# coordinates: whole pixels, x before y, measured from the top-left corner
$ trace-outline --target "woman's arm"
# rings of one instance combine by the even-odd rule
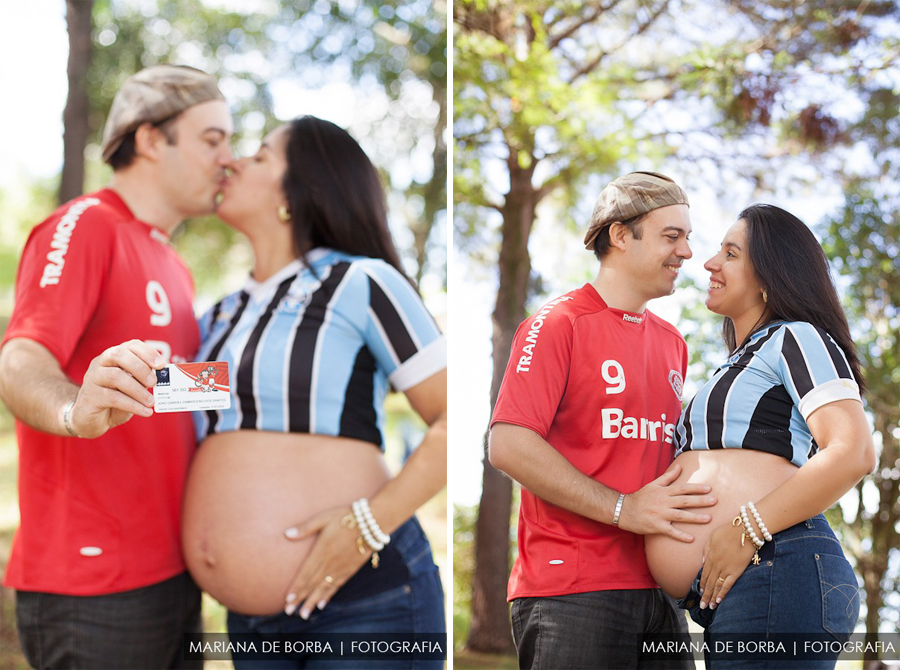
[[[429,426],[423,441],[407,461],[397,476],[389,481],[369,502],[371,513],[384,533],[390,534],[414,514],[418,508],[447,485],[447,374],[445,369],[404,392],[410,404]],[[360,554],[357,545],[358,530],[342,527],[341,520],[353,511],[347,506],[326,510],[307,521],[284,531],[289,540],[295,540],[318,534],[313,548],[294,579],[286,596],[285,612],[290,615],[300,606],[300,617],[306,619],[315,607],[322,609],[338,590],[372,555],[366,546],[366,555]]]
[[[814,411],[807,419],[808,426],[820,450],[792,476],[780,486],[759,501],[754,501],[761,518],[772,535],[827,510],[877,466],[872,437],[861,402],[846,399],[830,403]],[[701,608],[719,603],[746,568],[755,551],[751,542],[741,545],[742,526],[725,525],[718,528],[712,534],[705,550],[701,586],[702,591]]]

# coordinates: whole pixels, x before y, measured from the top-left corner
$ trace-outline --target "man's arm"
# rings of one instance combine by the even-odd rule
[[[0,351],[0,398],[17,418],[36,429],[51,434],[69,436],[63,421],[63,410],[70,401],[75,402],[70,413],[70,424],[79,437],[94,438],[127,421],[135,414],[146,417],[152,414],[153,397],[145,388],[156,383],[155,370],[166,364],[154,348],[138,340],[132,340],[106,350],[92,361],[80,387],[70,381],[51,352],[41,344],[26,338],[14,338],[6,343]]]
[[[579,471],[538,434],[529,429],[507,423],[496,423],[491,430],[489,442],[489,458],[492,465],[506,474],[537,496],[551,503],[601,523],[612,524],[616,504],[620,493],[603,485]],[[618,526],[624,530],[643,535],[664,534],[684,542],[694,541],[692,536],[674,528],[671,522],[696,523],[709,523],[711,515],[688,512],[684,508],[715,506],[716,499],[708,495],[710,487],[704,484],[682,484],[671,486],[682,470],[679,465],[674,465],[664,474],[638,491],[627,495],[623,504]]]

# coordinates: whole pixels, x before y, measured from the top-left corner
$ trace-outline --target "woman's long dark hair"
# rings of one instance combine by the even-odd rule
[[[767,294],[766,310],[763,319],[765,323],[781,320],[808,322],[828,332],[845,354],[862,393],[865,389],[865,381],[850,333],[848,324],[835,289],[828,264],[822,248],[808,227],[794,215],[773,205],[759,204],[745,208],[737,218],[745,221],[750,263]],[[737,347],[733,321],[726,316],[723,325],[723,336],[726,344],[732,353]]]
[[[344,130],[332,123],[312,116],[305,116],[290,122],[286,148],[287,166],[282,185],[291,215],[292,235],[296,254],[305,261],[305,253],[315,247],[323,246],[350,253],[384,260],[405,276],[388,227],[384,193],[377,171],[358,143]]]

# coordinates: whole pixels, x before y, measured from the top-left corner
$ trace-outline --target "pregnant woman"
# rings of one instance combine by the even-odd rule
[[[841,641],[848,637],[857,622],[859,603],[856,577],[822,514],[875,467],[874,448],[860,398],[863,381],[847,323],[831,281],[825,255],[809,229],[792,214],[771,205],[756,205],[744,210],[725,236],[720,251],[703,266],[711,273],[706,307],[724,317],[724,338],[731,355],[686,407],[676,431],[676,462],[683,468],[679,481],[709,483],[719,499],[710,525],[689,527],[697,541],[688,545],[660,535],[646,536],[646,551],[651,572],[666,592],[678,598],[708,634],[765,635],[769,633],[828,634]],[[833,667],[834,660],[825,660],[820,667]]]
[[[234,162],[218,211],[221,219],[250,238],[256,258],[252,276],[243,290],[223,299],[201,321],[202,345],[197,359],[228,361],[231,386],[231,409],[196,414],[200,447],[189,474],[183,518],[183,541],[188,567],[199,585],[229,609],[228,626],[231,634],[406,633],[444,633],[443,591],[427,540],[412,514],[446,484],[446,342],[402,271],[387,225],[383,193],[376,170],[356,142],[339,126],[306,116],[268,134],[257,154]],[[383,457],[384,401],[389,385],[402,392],[429,427],[423,441],[396,477],[391,477]]]

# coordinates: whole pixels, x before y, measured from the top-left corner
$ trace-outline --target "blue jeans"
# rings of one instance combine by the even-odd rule
[[[202,661],[184,661],[181,654],[183,636],[188,633],[200,633],[201,593],[187,572],[162,582],[134,590],[98,596],[74,596],[37,592],[18,591],[16,601],[17,623],[22,650],[31,666],[37,668],[202,668]]]
[[[705,631],[705,637],[711,653],[706,654],[708,668],[747,668],[747,658],[739,659],[716,653],[716,636],[777,640],[779,635],[801,635],[816,639],[843,642],[848,640],[858,620],[860,605],[857,579],[841,548],[840,544],[822,514],[775,534],[759,551],[760,565],[750,564],[715,610],[699,608],[700,596],[699,589],[701,569],[688,594],[678,602]],[[838,657],[828,657],[790,661],[790,668],[833,668]],[[785,668],[784,655],[763,654],[752,663],[754,668]]]
[[[641,643],[645,637],[673,637],[687,634],[687,623],[682,612],[675,607],[671,599],[659,589],[635,589],[599,591],[549,597],[518,598],[512,602],[511,619],[520,668],[543,668],[550,670],[586,668],[663,668],[670,670],[695,667],[689,653],[663,660],[651,658],[641,653]]]
[[[341,589],[322,611],[315,608],[306,622],[296,613],[290,617],[282,613],[263,616],[247,616],[228,611],[228,631],[233,640],[256,641],[256,647],[261,648],[264,639],[276,639],[280,636],[300,636],[315,639],[316,635],[346,634],[363,637],[368,634],[446,633],[443,591],[438,570],[433,560],[429,544],[417,520],[413,517],[393,533],[389,548],[396,552],[396,563],[392,566],[390,557],[378,569],[364,568]],[[235,668],[285,669],[304,668],[333,668],[340,670],[355,668],[444,668],[444,661],[403,660],[379,661],[353,659],[299,658],[278,658],[274,654],[270,660],[233,659]],[[385,590],[377,591],[378,580],[387,581],[390,586]],[[345,589],[363,596],[346,598]],[[402,583],[396,583],[397,575],[403,573]],[[442,648],[446,651],[446,639]]]

